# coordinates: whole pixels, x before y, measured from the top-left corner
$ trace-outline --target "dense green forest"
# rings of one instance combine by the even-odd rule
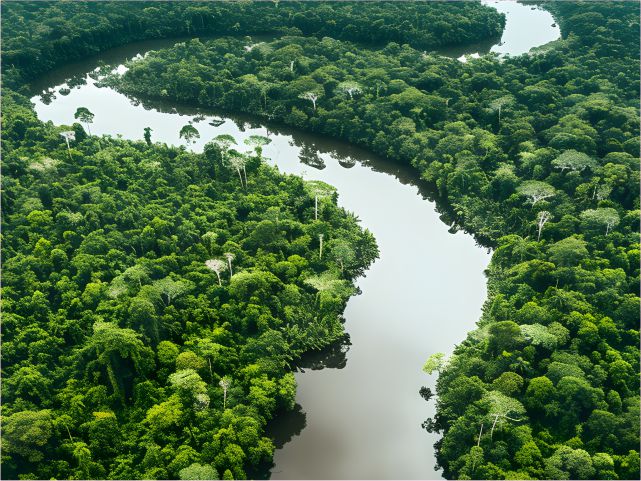
[[[178,3],[130,4],[131,12],[100,3],[2,4],[4,80],[13,87],[51,67],[129,40],[179,35],[279,33],[280,39],[262,42],[236,38],[189,40],[130,63],[126,75],[109,77],[107,83],[138,99],[168,99],[253,115],[348,140],[415,168],[433,187],[453,229],[464,229],[495,251],[487,272],[489,297],[477,327],[449,358],[433,356],[424,369],[439,372],[437,414],[423,426],[444,435],[436,445],[438,462],[447,479],[639,479],[639,5],[631,2],[547,2],[562,30],[563,38],[528,55],[512,58],[488,56],[465,63],[424,52],[432,47],[493,36],[502,30],[503,17],[476,3],[376,3],[360,9],[349,3]],[[274,450],[262,430],[278,408],[291,408],[296,387],[288,366],[303,351],[324,346],[342,335],[340,315],[356,278],[377,255],[373,238],[331,200],[324,202],[317,221],[310,187],[299,178],[283,176],[261,162],[260,148],[246,160],[246,187],[229,164],[224,138],[210,144],[203,155],[156,144],[87,136],[77,123],[70,150],[60,134],[70,128],[39,123],[26,98],[5,89],[3,106],[3,477],[180,478],[258,476]],[[123,441],[105,450],[107,438]]]
[[[417,168],[450,208],[451,223],[474,234],[481,242],[496,249],[488,271],[490,295],[478,327],[456,351],[453,359],[431,366],[442,371],[438,383],[438,414],[424,425],[445,435],[437,446],[438,458],[447,478],[638,478],[639,363],[638,124],[638,6],[632,4],[575,6],[565,3],[551,6],[563,26],[564,39],[533,54],[502,61],[491,57],[463,63],[392,43],[379,50],[358,50],[355,45],[334,39],[289,36],[246,49],[247,41],[228,39],[204,42],[195,39],[131,63],[127,73],[110,81],[120,89],[139,98],[166,97],[181,101],[273,118],[298,127],[346,139]]]
[[[377,44],[393,41],[410,43],[418,48],[432,48],[444,45],[461,44],[500,36],[506,19],[498,12],[477,2],[346,2],[338,1],[308,2],[253,2],[244,0],[225,2],[129,2],[125,10],[120,3],[108,2],[47,1],[37,2],[2,2],[2,52],[5,81],[12,81],[16,84],[63,63],[137,40],[167,37],[232,34],[236,35],[283,34],[326,36]]]
[[[293,360],[305,351],[322,348],[343,336],[341,314],[347,299],[354,291],[351,279],[362,273],[378,253],[372,235],[360,229],[355,217],[336,207],[334,198],[323,198],[316,212],[313,191],[323,186],[308,185],[296,176],[284,176],[261,161],[260,146],[245,163],[244,182],[238,180],[224,148],[226,138],[212,141],[203,155],[162,145],[87,136],[78,123],[72,131],[39,122],[23,96],[5,92],[3,107],[4,238],[3,299],[3,478],[148,478],[216,479],[218,474],[237,479],[258,475],[271,458],[274,445],[262,432],[276,410],[293,408],[296,381],[289,369]],[[76,133],[69,151],[60,133],[64,131]]]

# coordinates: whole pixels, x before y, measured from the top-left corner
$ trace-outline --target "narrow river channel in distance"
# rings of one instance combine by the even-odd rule
[[[151,140],[180,145],[178,131],[200,113],[206,118],[194,124],[202,137],[193,147],[197,152],[214,136],[225,133],[233,135],[239,143],[251,134],[267,135],[273,140],[263,152],[280,171],[330,183],[338,189],[340,205],[356,214],[362,225],[375,235],[381,256],[357,283],[362,293],[350,299],[344,314],[347,340],[331,350],[303,359],[296,375],[298,386],[296,410],[272,421],[269,429],[277,445],[271,477],[275,479],[440,479],[440,472],[436,470],[433,445],[439,436],[424,432],[420,423],[434,414],[434,400],[427,403],[417,394],[422,385],[434,388],[435,378],[420,371],[425,359],[434,352],[451,352],[478,320],[486,292],[484,272],[491,256],[462,231],[452,235],[422,188],[414,171],[342,142],[281,127],[266,126],[242,116],[223,116],[204,110],[165,103],[146,106],[108,88],[98,88],[88,74],[99,65],[99,61],[115,67],[138,54],[172,45],[177,40],[156,40],[128,45],[54,71],[33,83],[36,111],[40,119],[58,124],[72,124],[74,111],[82,105],[96,114],[91,132],[141,140],[145,126],[153,128]],[[442,50],[443,55],[456,56],[493,51],[518,55],[560,36],[550,13],[510,1],[484,2],[507,14],[507,23],[501,44],[472,45],[463,50]],[[60,93],[71,77],[84,79],[85,83]],[[54,94],[46,101],[39,95],[43,90]],[[224,120],[218,128],[209,124],[214,118]]]

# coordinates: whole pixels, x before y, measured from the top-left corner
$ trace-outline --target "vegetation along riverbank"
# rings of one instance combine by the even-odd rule
[[[434,353],[423,369],[438,376],[435,416],[424,421],[425,430],[443,434],[435,446],[439,466],[447,479],[639,479],[639,4],[631,2],[542,2],[560,24],[562,39],[519,57],[489,55],[463,63],[434,53],[435,47],[492,38],[501,32],[505,18],[481,3],[382,3],[378,4],[272,2],[127,4],[127,13],[107,3],[3,3],[3,472],[7,478],[237,478],[260,476],[274,449],[263,428],[277,409],[293,407],[296,386],[289,368],[299,354],[325,346],[344,335],[340,317],[355,280],[377,256],[375,240],[329,195],[316,210],[315,186],[264,164],[260,145],[270,139],[255,138],[252,154],[237,154],[233,138],[213,138],[202,155],[157,143],[88,135],[88,122],[57,126],[39,121],[25,96],[28,82],[50,68],[131,40],[177,36],[235,35],[226,38],[188,40],[128,62],[125,74],[111,74],[101,81],[142,102],[163,99],[245,114],[349,141],[416,170],[438,195],[453,230],[463,230],[494,251],[488,270],[488,298],[477,326],[449,357]],[[251,35],[277,33],[278,39],[253,42]],[[183,133],[187,141],[198,133],[194,126]]]

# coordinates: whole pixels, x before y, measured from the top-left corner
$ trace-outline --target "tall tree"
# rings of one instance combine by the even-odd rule
[[[74,114],[74,118],[81,121],[86,125],[89,135],[91,135],[90,127],[89,127],[93,120],[95,116],[90,110],[85,107],[79,107]]]
[[[225,262],[219,259],[210,259],[205,262],[206,267],[215,273],[216,273],[220,287],[222,283],[221,279],[220,274],[224,271],[226,264]]]

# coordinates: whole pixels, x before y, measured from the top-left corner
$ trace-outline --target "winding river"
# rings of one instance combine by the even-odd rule
[[[339,204],[358,215],[362,225],[375,235],[381,256],[357,283],[362,293],[350,299],[344,314],[348,336],[341,345],[301,360],[296,376],[298,386],[296,410],[278,417],[269,428],[277,446],[271,476],[275,479],[438,479],[432,444],[439,438],[421,429],[422,420],[434,414],[434,402],[426,403],[417,392],[422,385],[434,388],[435,378],[420,371],[425,359],[434,352],[449,352],[473,329],[487,292],[483,273],[491,256],[466,233],[450,233],[435,205],[411,169],[401,167],[354,146],[278,126],[266,126],[245,117],[224,115],[172,104],[140,104],[108,88],[98,88],[89,74],[101,64],[117,67],[129,57],[176,43],[176,39],[141,42],[116,49],[51,72],[33,84],[35,110],[42,120],[71,125],[76,107],[85,106],[96,115],[91,132],[141,140],[144,127],[152,127],[152,140],[179,145],[178,130],[191,120],[202,135],[193,147],[197,151],[214,136],[227,132],[240,141],[252,134],[268,135],[273,141],[263,151],[281,171],[331,183],[339,190]],[[500,44],[484,44],[438,52],[453,57],[493,52],[519,54],[557,38],[559,34],[550,13],[511,1],[485,2],[507,14],[507,25]],[[209,125],[212,119],[225,120],[220,126]],[[199,113],[206,119],[197,122]]]

